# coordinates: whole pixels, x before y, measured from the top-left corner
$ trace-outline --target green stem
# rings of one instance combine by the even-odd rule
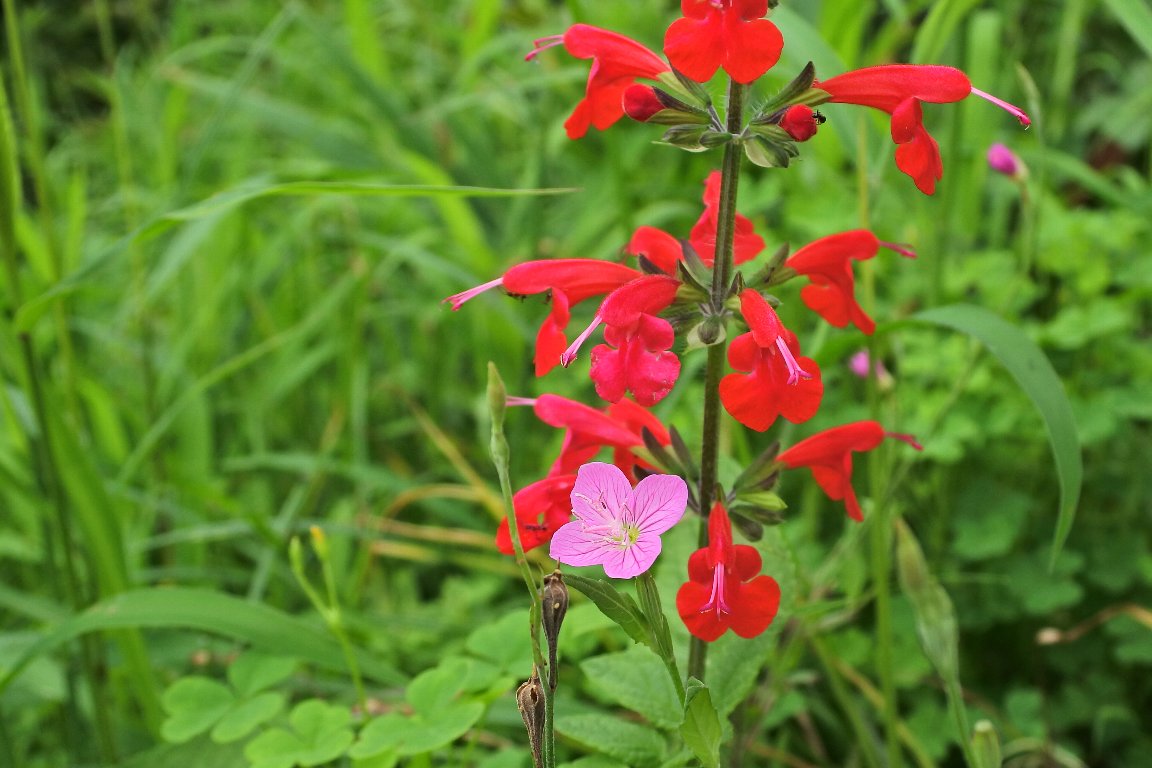
[[[743,149],[738,141],[734,140],[725,145],[721,171],[722,175],[710,299],[711,310],[716,314],[723,313],[731,283],[737,194]],[[701,446],[701,469],[698,490],[701,519],[698,541],[701,547],[707,544],[707,518],[714,501],[719,450],[720,412],[719,383],[724,370],[725,341],[709,346],[705,374],[705,384]],[[745,86],[730,80],[728,88],[727,129],[734,137],[742,132]],[[698,638],[692,637],[689,650],[688,674],[704,682],[707,646]]]

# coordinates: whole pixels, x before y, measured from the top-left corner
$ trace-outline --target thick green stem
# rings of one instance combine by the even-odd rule
[[[717,222],[716,241],[709,303],[712,313],[723,312],[732,280],[736,203],[743,149],[739,142],[734,140],[725,146],[721,172],[722,176]],[[719,448],[720,410],[719,385],[724,366],[725,342],[709,346],[706,366],[700,472],[698,492],[702,521],[699,531],[700,547],[707,544],[707,518],[714,501]],[[727,131],[737,137],[742,131],[745,86],[731,80],[728,90]],[[692,637],[689,650],[688,675],[704,681],[707,646],[698,638]]]

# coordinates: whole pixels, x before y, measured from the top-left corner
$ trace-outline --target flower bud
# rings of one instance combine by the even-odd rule
[[[996,143],[989,148],[987,155],[987,162],[992,170],[1018,181],[1027,177],[1027,168],[1019,158],[1004,144]]]
[[[723,319],[717,316],[711,315],[706,317],[689,331],[687,338],[688,349],[695,349],[704,348],[723,342],[726,338],[726,331]]]
[[[818,126],[825,121],[823,115],[809,106],[798,104],[788,108],[780,119],[779,126],[797,142],[806,141],[816,134]]]
[[[556,569],[553,573],[544,577],[541,595],[541,620],[548,646],[549,658],[549,686],[554,691],[557,684],[557,653],[558,637],[569,603],[569,595],[560,570]]]
[[[625,114],[634,120],[641,122],[647,122],[651,117],[665,108],[657,96],[654,88],[638,84],[633,84],[624,92],[623,103]]]

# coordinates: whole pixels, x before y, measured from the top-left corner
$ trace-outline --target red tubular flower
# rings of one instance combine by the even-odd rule
[[[585,96],[565,123],[567,134],[570,139],[577,139],[585,135],[590,125],[604,131],[624,115],[623,97],[626,90],[639,79],[656,79],[664,72],[669,71],[669,66],[655,53],[637,41],[614,32],[583,24],[575,24],[562,35],[536,40],[536,47],[526,58],[531,59],[547,48],[563,43],[568,53],[577,58],[593,60],[587,83]]]
[[[757,79],[778,62],[784,43],[782,35],[773,23],[763,18],[768,11],[768,0],[680,0],[684,17],[675,21],[666,32],[664,50],[673,66],[688,77],[699,82],[706,82],[721,67],[737,82],[747,84]]]
[[[1030,124],[1029,118],[1019,109],[973,87],[965,74],[957,69],[945,66],[896,64],[870,67],[848,72],[815,84],[819,88],[829,93],[833,102],[870,106],[891,114],[891,137],[897,145],[896,162],[898,168],[913,179],[920,190],[926,194],[933,194],[936,182],[942,178],[943,168],[937,143],[923,126],[921,102],[948,103],[960,101],[973,93],[1009,111],[1026,127]]]
[[[805,142],[815,135],[819,126],[824,120],[823,116],[807,105],[798,104],[786,109],[778,125],[797,142]]]
[[[566,327],[570,319],[569,308],[593,296],[606,294],[641,275],[639,271],[621,264],[590,259],[556,259],[526,262],[510,268],[502,277],[447,298],[454,311],[479,294],[500,286],[513,295],[530,295],[551,292],[552,303],[550,313],[538,332],[535,357],[535,371],[537,376],[543,376],[559,363],[561,354],[567,348]]]
[[[785,328],[770,305],[756,290],[748,289],[741,294],[741,311],[751,330],[735,338],[728,351],[729,364],[738,371],[748,372],[725,375],[720,384],[720,396],[725,409],[742,424],[757,431],[766,431],[779,415],[797,424],[814,416],[821,401],[823,389],[819,368],[813,360],[800,356],[799,346],[794,334]]]
[[[713,171],[706,180],[703,198],[705,210],[690,232],[690,244],[706,265],[710,266],[714,263],[722,174],[718,171]],[[754,258],[766,247],[763,238],[756,234],[752,222],[742,215],[737,214],[735,220],[734,249],[734,264],[741,264]]]
[[[601,323],[606,324],[605,343],[592,350],[591,374],[598,395],[609,402],[617,402],[630,390],[639,404],[650,407],[667,395],[678,377],[681,362],[670,349],[675,339],[671,323],[655,315],[673,302],[680,282],[667,275],[646,275],[621,286],[606,297],[589,327],[579,336],[562,356],[561,363],[568,366],[575,358],[578,348]]]
[[[691,634],[707,642],[714,641],[730,629],[743,638],[755,637],[765,631],[776,615],[780,600],[780,587],[772,577],[759,574],[762,562],[759,552],[752,546],[733,544],[730,519],[724,507],[717,502],[709,517],[709,546],[693,552],[688,561],[689,581],[682,585],[676,596],[677,610]]]
[[[816,434],[792,446],[777,457],[777,461],[792,469],[808,467],[817,483],[832,500],[844,500],[847,513],[853,520],[863,521],[863,513],[851,483],[852,471],[852,453],[871,450],[878,446],[885,437],[900,439],[918,450],[922,447],[909,435],[886,432],[877,421],[861,421],[839,426]]]
[[[850,321],[866,334],[872,334],[876,324],[860,307],[854,298],[854,277],[851,265],[851,260],[866,260],[875,256],[881,244],[909,257],[914,257],[915,253],[904,247],[880,241],[869,230],[852,230],[819,239],[801,248],[788,258],[784,264],[810,279],[812,283],[801,290],[801,297],[806,305],[835,327],[845,327]]]
[[[680,241],[671,235],[655,227],[647,226],[641,226],[636,229],[631,239],[624,249],[625,253],[638,257],[643,256],[659,269],[670,276],[675,276],[677,272],[677,266],[682,259],[683,249]]]
[[[549,542],[555,531],[571,520],[571,504],[570,497],[576,478],[575,473],[549,476],[522,489],[513,496],[513,506],[523,550],[527,551]],[[507,518],[499,523],[495,541],[498,550],[504,555],[515,554]]]

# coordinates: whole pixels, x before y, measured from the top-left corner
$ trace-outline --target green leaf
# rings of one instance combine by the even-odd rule
[[[161,734],[165,740],[174,743],[182,743],[209,729],[221,719],[234,703],[233,693],[223,684],[205,677],[186,677],[176,681],[163,694],[161,705],[170,714],[161,727]]]
[[[296,659],[288,656],[274,656],[251,652],[243,653],[233,664],[228,667],[227,674],[229,681],[239,696],[250,696],[272,686],[290,676],[297,663]]]
[[[439,666],[425,671],[411,681],[406,694],[406,699],[416,713],[431,715],[448,705],[462,690],[467,679],[468,661],[458,658],[450,658],[443,660]]]
[[[702,683],[694,678],[690,678],[686,690],[686,705],[680,731],[685,743],[693,752],[706,768],[718,768],[721,731],[719,716],[712,702],[708,688]]]
[[[679,726],[684,715],[676,692],[661,660],[648,650],[634,646],[626,651],[598,656],[583,661],[580,666],[587,679],[588,687],[611,701],[639,713],[656,725],[666,729],[673,729]]]
[[[1081,489],[1083,470],[1080,442],[1072,410],[1060,380],[1042,351],[1018,328],[985,309],[970,305],[952,305],[918,313],[914,319],[967,333],[982,342],[1007,369],[1039,411],[1046,427],[1060,486],[1060,508],[1050,559],[1050,566],[1054,565],[1072,526]]]
[[[469,730],[484,713],[484,705],[478,701],[456,701],[433,713],[406,717],[398,713],[391,713],[375,719],[363,729],[357,742],[348,753],[356,760],[370,758],[383,753],[395,753],[398,757],[426,753],[450,744]]]
[[[479,627],[469,635],[465,644],[466,649],[477,656],[491,661],[496,664],[500,671],[517,673],[531,666],[532,660],[532,652],[528,627],[528,614],[522,609],[518,609],[505,615],[494,622]]]
[[[235,702],[221,718],[211,732],[211,738],[218,743],[227,743],[243,738],[258,726],[274,718],[284,708],[285,698],[281,693],[265,692],[248,699]]]
[[[1152,57],[1152,10],[1145,0],[1105,0],[1105,4],[1113,14],[1145,52],[1148,56]]]
[[[913,607],[917,630],[926,655],[946,682],[959,685],[958,648],[958,629],[954,611],[950,598],[929,570],[920,547],[914,535],[903,521],[898,521],[896,526],[897,536],[897,568],[901,587]],[[966,738],[968,734],[961,734],[960,738]]]
[[[354,737],[350,726],[351,716],[347,708],[335,705],[316,699],[309,699],[298,704],[288,718],[294,730],[272,729],[264,732],[246,746],[244,754],[253,763],[252,768],[290,768],[295,765],[313,766],[332,761],[344,754]]]
[[[708,657],[708,678],[711,690],[715,691],[714,705],[721,715],[728,715],[742,702],[755,686],[759,672],[766,662],[774,645],[776,632],[771,626],[769,630],[754,638],[748,639],[741,638],[729,632],[710,645]]]
[[[565,574],[565,583],[579,591],[587,597],[609,618],[617,624],[636,642],[651,646],[652,640],[647,622],[633,598],[629,595],[621,593],[611,584],[602,580],[588,578],[573,574]]]
[[[166,587],[144,589],[116,595],[59,624],[17,658],[0,679],[1,693],[32,659],[88,632],[134,627],[149,628],[190,628],[239,640],[269,653],[290,655],[332,671],[347,671],[340,645],[321,628],[271,607],[214,591],[194,588]],[[403,684],[404,678],[400,673],[367,654],[358,654],[358,661],[364,674],[380,682],[392,685]]]
[[[650,728],[606,715],[594,714],[583,714],[557,718],[555,724],[558,733],[584,748],[620,760],[633,768],[646,768],[659,764],[665,752],[665,741]]]

